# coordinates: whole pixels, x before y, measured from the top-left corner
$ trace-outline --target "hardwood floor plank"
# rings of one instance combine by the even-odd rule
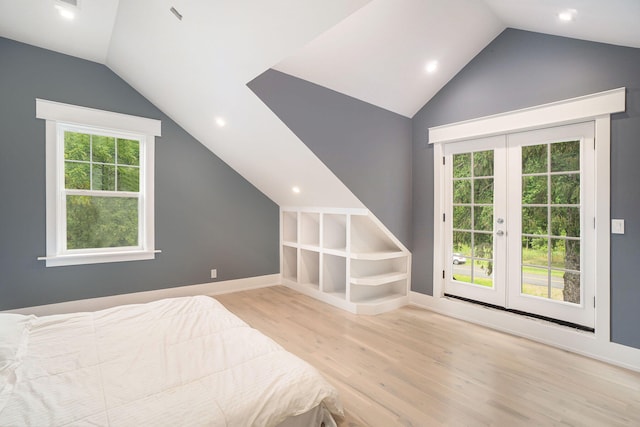
[[[407,307],[377,316],[354,315],[281,286],[215,296],[238,316],[317,368],[340,392],[347,416],[339,422],[341,427],[386,426],[636,426],[640,425],[640,374],[578,355],[414,307]]]

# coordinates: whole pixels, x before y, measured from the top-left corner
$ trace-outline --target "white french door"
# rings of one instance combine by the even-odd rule
[[[590,327],[594,327],[594,211],[594,124],[591,122],[447,144],[443,147],[446,189],[443,221],[446,235],[445,260],[445,293],[477,301]]]

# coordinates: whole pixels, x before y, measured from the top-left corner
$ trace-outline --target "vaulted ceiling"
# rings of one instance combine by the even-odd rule
[[[640,48],[640,0],[435,0],[0,0],[0,36],[105,64],[279,205],[362,207],[360,202],[245,85],[266,69],[275,68],[408,117],[412,116],[501,31],[508,27]],[[56,9],[68,9],[75,13],[73,20],[62,17]],[[562,21],[557,17],[562,12],[572,12],[572,21]],[[437,60],[435,72],[425,72],[426,65]],[[291,192],[294,185],[303,189],[298,195]]]

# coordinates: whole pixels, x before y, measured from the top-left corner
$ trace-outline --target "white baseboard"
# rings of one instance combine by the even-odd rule
[[[267,275],[224,281],[155,290],[73,301],[3,311],[7,313],[32,314],[39,316],[77,312],[95,311],[120,305],[151,302],[160,299],[199,295],[215,295],[272,286],[282,283],[280,274]]]
[[[544,321],[450,298],[435,298],[431,296],[415,292],[410,292],[410,304],[442,314],[511,334],[569,351],[629,369],[640,372],[640,350],[608,341],[599,337],[597,333],[586,332]]]

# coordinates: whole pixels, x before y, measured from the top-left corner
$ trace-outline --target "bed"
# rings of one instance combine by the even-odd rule
[[[0,313],[0,426],[88,425],[111,426],[272,426],[285,427],[336,426],[332,415],[342,416],[342,409],[337,392],[315,369],[239,319],[212,297],[198,296],[162,300],[144,304],[126,305],[99,311],[38,317]]]

